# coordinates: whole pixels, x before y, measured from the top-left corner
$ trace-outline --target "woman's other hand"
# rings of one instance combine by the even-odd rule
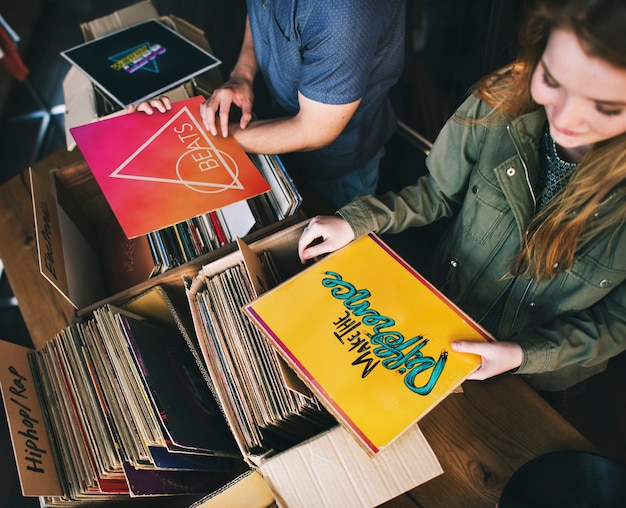
[[[471,380],[483,380],[518,368],[522,363],[524,357],[522,349],[518,344],[511,342],[497,342],[453,341],[452,348],[455,352],[469,353],[481,356],[481,366],[467,378]]]

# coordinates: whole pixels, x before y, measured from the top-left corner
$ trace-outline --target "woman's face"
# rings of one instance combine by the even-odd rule
[[[574,34],[569,31],[557,29],[551,35],[544,53],[532,77],[531,84],[531,93],[534,100],[545,107],[550,128],[550,133],[557,144],[572,153],[576,152],[583,153],[593,144],[626,132],[626,69],[619,68],[601,59],[587,55]]]

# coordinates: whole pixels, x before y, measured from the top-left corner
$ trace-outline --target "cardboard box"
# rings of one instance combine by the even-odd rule
[[[127,240],[116,225],[111,211],[86,164],[79,163],[69,168],[58,168],[47,175],[30,172],[33,191],[33,203],[41,272],[77,310],[94,307],[110,296],[147,281],[152,271],[148,245],[145,239]],[[174,16],[161,17],[150,0],[145,0],[80,25],[85,42],[150,19],[158,19],[198,46],[210,52],[210,47],[201,30],[184,20]],[[66,141],[68,152],[77,147],[68,129],[98,120],[96,92],[91,80],[82,72],[72,65],[64,80],[63,87],[66,107],[65,118]],[[173,102],[201,93],[210,93],[222,80],[219,69],[212,69],[189,82],[174,88],[167,94]],[[125,252],[127,257],[123,269],[115,269],[106,257],[115,256],[120,252]],[[135,294],[147,288],[143,285]],[[111,115],[126,113],[122,110]],[[102,243],[109,247],[105,252]],[[115,272],[107,274],[107,269]]]
[[[268,483],[279,506],[362,507],[376,506],[409,490],[443,472],[433,452],[418,427],[414,425],[388,447],[375,457],[369,455],[344,428],[338,425],[300,444],[278,453],[270,450],[260,453],[253,453],[245,447],[243,438],[236,433],[236,426],[231,422],[231,428],[246,460],[255,471],[259,471]],[[257,241],[249,246],[257,255],[266,250],[270,252],[277,264],[288,274],[294,274],[301,270],[302,266],[297,256],[297,241],[305,224],[300,222]],[[201,335],[202,319],[192,302],[196,294],[203,290],[203,279],[220,273],[240,263],[243,259],[242,252],[236,251],[202,267],[197,277],[187,283],[187,291],[197,336]],[[228,406],[227,397],[218,391],[217,395],[223,406]],[[227,421],[232,422],[232,411],[224,407]],[[198,504],[203,508],[214,507],[207,499],[206,504]]]
[[[78,160],[63,167],[50,170],[43,165],[30,169],[31,184],[36,236],[41,274],[81,313],[88,312],[105,303],[117,304],[127,301],[157,284],[164,286],[175,299],[186,301],[181,279],[194,277],[200,266],[236,249],[234,241],[162,273],[152,276],[154,265],[147,238],[143,236],[129,240],[125,237],[110,207],[85,161]],[[258,226],[244,238],[248,241],[252,241],[302,220],[301,211],[270,224]]]
[[[414,426],[375,458],[368,454],[344,428],[339,425],[279,454],[270,450],[257,455],[241,449],[251,470],[195,503],[193,508],[215,508],[223,506],[249,508],[262,508],[275,503],[279,506],[373,507],[393,498],[442,473],[439,463],[418,427]],[[25,379],[30,378],[29,348],[0,342],[0,377],[23,493],[28,496],[47,496],[60,494],[60,483],[49,453],[45,453],[49,446],[44,420],[34,389]],[[159,290],[152,288],[123,304],[126,309],[152,320],[171,324],[172,320],[182,329],[190,331],[193,327],[186,312],[177,312],[173,305],[165,306]],[[299,223],[251,243],[250,247],[256,254],[268,249],[283,267],[295,273],[300,267],[295,246],[305,224]],[[243,254],[236,250],[202,267],[202,273],[217,273],[240,262]],[[197,288],[191,279],[187,291],[190,296]],[[189,341],[195,345],[196,335],[188,332]]]
[[[123,235],[112,235],[116,228],[116,221],[93,176],[84,162],[79,162],[62,169],[57,168],[49,172],[30,170],[30,174],[36,235],[41,274],[78,310],[91,306],[113,294],[123,286],[127,288],[148,280],[153,264],[145,237],[128,241]],[[104,264],[105,245],[112,260],[116,256],[125,256],[124,269],[115,274],[123,278],[117,287],[107,288]],[[114,281],[115,277],[109,277],[109,281]]]
[[[0,340],[0,384],[23,496],[40,496],[46,503],[50,498],[63,496],[63,487],[53,456],[51,441],[45,413],[36,387],[29,357],[34,350]],[[189,334],[190,323],[184,314],[178,312],[163,289],[156,286],[123,305],[126,310],[143,317],[160,326],[179,329],[193,350],[193,336]],[[213,495],[217,500],[223,491],[229,491],[230,507],[268,506],[274,500],[268,487],[258,473],[250,470],[221,486]],[[157,506],[187,506],[201,498],[202,494],[190,496],[158,497],[154,499]],[[259,504],[251,504],[247,496],[252,496]]]
[[[193,276],[200,265],[236,248],[232,242],[150,279],[155,264],[151,261],[150,246],[145,237],[128,240],[122,232],[110,207],[86,163],[81,160],[64,167],[54,168],[50,173],[31,170],[35,219],[41,272],[79,312],[87,312],[104,303],[117,303],[133,297],[155,284],[160,284],[184,298],[180,282],[182,276]],[[90,40],[145,20],[156,18],[167,24],[196,45],[210,52],[210,47],[201,30],[184,20],[173,16],[160,17],[150,1],[142,1],[104,17],[82,24],[81,28],[85,39]],[[68,134],[68,148],[71,152],[75,144],[69,133],[69,128],[97,120],[95,91],[91,81],[80,71],[72,66],[66,77],[65,83],[66,115],[65,124]],[[190,82],[175,88],[167,93],[173,102],[200,94],[207,95],[223,81],[218,69],[213,69],[196,77]],[[281,171],[280,178],[287,177],[281,162],[273,155],[262,155],[263,174],[272,188],[271,197],[279,196],[281,180],[277,176],[272,180],[272,171]],[[302,216],[296,206],[289,211],[290,215],[269,225],[256,225],[248,236],[253,239],[300,220]],[[275,208],[276,213],[286,216],[282,209]],[[125,114],[123,110],[113,114]]]

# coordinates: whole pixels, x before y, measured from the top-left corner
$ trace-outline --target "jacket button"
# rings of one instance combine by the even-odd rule
[[[456,268],[458,267],[458,261],[454,259],[453,258],[450,262],[451,267]]]
[[[612,281],[610,280],[604,279],[599,284],[601,288],[606,289],[612,287]]]
[[[510,167],[506,170],[506,174],[510,177],[514,176],[516,173],[516,172],[515,168],[511,167]]]
[[[536,307],[536,303],[534,302],[530,302],[529,305],[529,307],[533,308]]]
[[[478,186],[474,185],[473,187],[472,185],[471,191],[473,194],[477,194],[478,190]]]

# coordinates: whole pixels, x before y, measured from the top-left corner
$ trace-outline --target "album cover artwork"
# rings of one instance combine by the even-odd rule
[[[103,119],[69,129],[125,234],[129,239],[168,227],[196,216],[213,211],[269,191],[271,187],[233,136],[213,136],[204,128],[200,114],[200,105],[204,99],[199,96],[173,103],[171,111],[149,115],[142,112],[129,113]]]
[[[83,72],[102,90],[122,107],[153,97],[219,65],[220,61],[203,49],[183,37],[159,21],[153,19],[132,26],[61,52],[61,55]]]
[[[310,389],[347,430],[372,454],[379,453],[461,384],[480,364],[480,356],[453,352],[451,341],[462,339],[484,342],[493,338],[450,301],[374,234],[370,234],[327,256],[244,307],[245,312]]]

